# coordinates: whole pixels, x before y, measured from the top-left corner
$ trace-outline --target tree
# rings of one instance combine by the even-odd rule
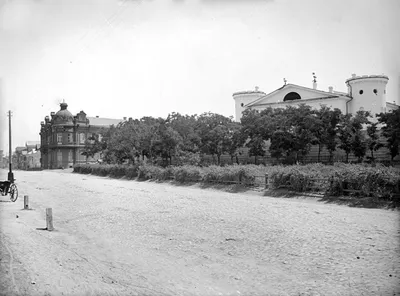
[[[370,113],[365,111],[358,111],[352,119],[351,121],[352,133],[353,133],[351,147],[352,147],[352,151],[357,158],[358,158],[358,162],[361,162],[366,154],[367,146],[365,135],[363,131],[363,126],[370,124],[369,117],[370,117]]]
[[[346,162],[348,162],[349,156],[352,150],[352,131],[351,122],[352,114],[347,114],[345,115],[341,115],[337,130],[338,130],[338,137],[340,142],[338,146],[341,149],[345,152],[346,156]]]
[[[382,135],[386,137],[387,141],[386,147],[389,149],[392,161],[399,154],[400,140],[400,108],[387,113],[382,113],[378,114],[378,122],[382,124]]]
[[[94,157],[97,153],[101,153],[104,149],[105,147],[105,143],[100,141],[100,134],[96,133],[93,133],[85,142],[85,146],[80,154],[86,156],[86,163],[89,157]]]
[[[182,115],[179,113],[172,112],[174,113],[169,114],[165,121],[167,125],[179,133],[179,134],[182,139],[182,143],[179,148],[182,151],[186,151],[192,153],[198,153],[201,141],[201,140],[196,128],[197,126],[197,115]]]
[[[202,114],[198,117],[196,129],[199,135],[201,140],[200,149],[201,152],[209,154],[213,156],[217,156],[217,163],[220,164],[220,159],[221,155],[228,152],[229,140],[231,136],[229,130],[229,126],[233,121],[232,117],[226,117],[222,115],[209,112]]]
[[[182,138],[179,133],[169,126],[168,127],[164,121],[159,126],[158,132],[159,136],[158,140],[155,144],[155,149],[158,155],[165,160],[167,165],[172,163],[172,158],[176,153],[179,148],[183,142]]]
[[[341,110],[336,108],[333,110],[328,107],[323,105],[316,113],[318,119],[315,123],[315,129],[316,143],[319,147],[318,152],[318,163],[320,160],[320,153],[324,146],[328,150],[329,154],[329,162],[331,163],[333,159],[333,154],[336,149],[337,143],[337,128],[340,121],[341,115]]]
[[[371,154],[371,161],[375,162],[374,152],[384,146],[380,141],[380,137],[377,126],[380,123],[376,122],[375,123],[371,123],[367,128],[367,134],[368,136],[366,144],[367,144],[367,148],[370,150]]]

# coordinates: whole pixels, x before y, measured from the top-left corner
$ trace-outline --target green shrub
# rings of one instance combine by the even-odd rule
[[[146,179],[162,180],[166,180],[170,178],[171,177],[171,173],[170,169],[161,167],[159,166],[148,164],[143,164],[138,167],[138,178],[148,180]]]
[[[201,181],[202,179],[202,168],[201,168],[197,166],[187,165],[177,167],[173,167],[171,170],[173,174],[175,180],[179,182],[194,182]]]
[[[126,178],[131,179],[133,179],[137,177],[138,175],[138,166],[134,165],[135,166],[127,166],[125,171],[126,177]]]

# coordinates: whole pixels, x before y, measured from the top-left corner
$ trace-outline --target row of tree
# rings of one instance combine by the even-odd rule
[[[346,160],[352,152],[361,162],[369,149],[374,160],[374,153],[384,145],[382,139],[384,138],[392,159],[399,154],[400,134],[400,109],[387,113],[376,114],[377,121],[373,121],[370,112],[360,111],[355,114],[344,114],[338,109],[331,109],[324,106],[317,110],[305,105],[282,108],[268,108],[261,111],[255,110],[245,110],[240,123],[234,122],[232,118],[213,113],[204,113],[200,115],[182,115],[178,113],[169,114],[167,118],[144,117],[140,119],[125,121],[116,126],[103,130],[100,134],[94,134],[86,144],[83,154],[87,156],[92,156],[100,152],[104,161],[108,163],[122,163],[127,162],[134,163],[136,159],[146,157],[151,160],[163,160],[165,164],[170,164],[173,156],[177,162],[198,162],[201,154],[213,155],[219,165],[222,154],[227,154],[237,161],[241,148],[248,147],[250,156],[261,157],[265,155],[268,149],[272,157],[282,161],[290,157],[300,162],[309,154],[311,147],[316,144],[319,148],[318,161],[323,147],[328,151],[332,162],[334,152],[339,148],[346,152]]]

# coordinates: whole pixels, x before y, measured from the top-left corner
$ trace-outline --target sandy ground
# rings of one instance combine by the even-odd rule
[[[400,295],[399,211],[353,208],[309,200],[266,197],[259,193],[232,193],[189,186],[109,179],[95,176],[74,174],[69,171],[15,172],[20,195],[15,204],[3,196],[0,203],[1,225],[0,295],[395,295]],[[55,231],[46,231],[45,208],[52,208]],[[31,209],[23,210],[23,195],[28,195]],[[0,179],[6,179],[7,170],[0,172]]]

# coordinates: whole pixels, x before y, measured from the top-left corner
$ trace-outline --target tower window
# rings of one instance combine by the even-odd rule
[[[374,89],[373,91],[376,95],[378,93],[377,89]]]
[[[360,90],[359,93],[361,96],[363,94],[363,90]]]
[[[241,103],[241,107],[245,106],[244,105],[244,103]]]
[[[296,92],[292,92],[288,93],[284,98],[283,101],[298,100],[302,99],[301,98],[301,96]]]

